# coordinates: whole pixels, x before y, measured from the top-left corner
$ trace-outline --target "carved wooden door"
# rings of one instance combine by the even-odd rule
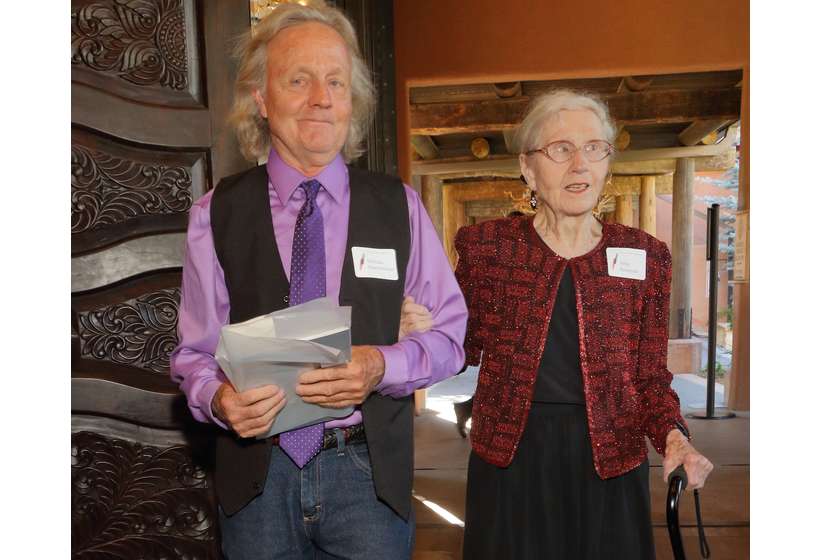
[[[71,20],[72,112],[71,169],[72,263],[72,555],[76,558],[219,558],[215,508],[209,485],[208,427],[193,422],[181,394],[168,376],[169,355],[176,343],[176,323],[187,214],[192,203],[222,177],[247,167],[225,122],[231,100],[234,66],[229,56],[233,39],[250,25],[247,1],[149,0],[72,1]]]
[[[176,344],[176,325],[187,214],[192,203],[223,177],[247,167],[226,122],[235,70],[230,54],[234,39],[250,25],[249,3],[244,0],[73,0],[71,14],[72,116],[71,169],[72,260],[72,557],[77,558],[219,558],[219,538],[213,498],[209,487],[211,427],[193,422],[182,395],[168,377],[169,355]],[[338,0],[330,2],[347,12],[358,29],[363,53],[376,78],[380,109],[368,135],[368,153],[357,164],[375,170],[395,173],[395,119],[391,1]]]

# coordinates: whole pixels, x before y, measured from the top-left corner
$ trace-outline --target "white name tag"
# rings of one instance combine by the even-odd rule
[[[606,251],[609,276],[640,280],[644,280],[646,275],[646,251],[641,249],[613,247],[608,247]]]
[[[355,276],[359,278],[375,278],[389,280],[398,280],[396,253],[394,249],[380,249],[355,246],[351,248],[353,259]]]

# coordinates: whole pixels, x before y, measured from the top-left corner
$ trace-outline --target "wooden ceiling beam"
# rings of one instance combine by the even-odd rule
[[[694,146],[702,141],[705,144],[713,144],[714,142],[704,141],[709,139],[714,133],[732,123],[732,120],[718,119],[707,119],[709,120],[697,119],[678,135],[678,140],[684,146]]]
[[[615,175],[654,175],[674,172],[676,163],[674,158],[630,162],[614,162],[610,170]],[[737,157],[735,151],[730,150],[716,156],[709,156],[695,157],[695,172],[720,172],[725,171],[733,167]]]
[[[676,158],[687,157],[695,158],[697,170],[707,171],[724,170],[732,166],[737,153],[732,145],[721,145],[650,149],[644,150],[629,150],[618,153],[612,165],[613,174],[659,174],[674,171]],[[449,160],[416,161],[411,164],[411,172],[415,175],[441,175],[478,174],[488,176],[518,176],[520,172],[518,157],[492,157],[482,160],[460,158]],[[704,160],[699,169],[697,160]]]
[[[615,162],[628,162],[645,161],[661,159],[679,158],[711,157],[720,155],[728,151],[735,152],[734,145],[720,143],[720,145],[661,148],[619,151],[615,156]]]
[[[513,201],[518,197],[525,195],[528,189],[521,181],[505,181],[475,181],[452,183],[444,183],[443,188],[455,201],[464,203],[467,202],[485,200],[496,200],[503,199]]]
[[[603,193],[614,196],[627,195],[636,195],[641,193],[641,176],[637,175],[631,175],[629,176],[613,176],[611,184],[605,186]],[[655,175],[655,182],[656,194],[672,194],[673,174]]]
[[[523,183],[517,180],[488,181],[469,181],[454,183],[443,183],[444,188],[452,189],[457,200],[461,202],[506,199],[511,195],[516,196],[529,190]],[[603,193],[615,196],[626,195],[638,195],[641,191],[641,176],[623,176],[621,177],[614,177],[612,183],[606,186]],[[670,174],[656,176],[656,194],[672,194],[673,176]]]
[[[652,77],[643,77],[627,76],[622,79],[617,89],[617,93],[641,92],[647,89],[652,84]]]
[[[609,106],[613,119],[626,126],[650,124],[691,122],[698,119],[716,119],[735,120],[739,119],[741,91],[736,87],[704,90],[648,90],[637,93],[617,93],[602,96]],[[421,104],[411,104],[411,134],[437,135],[456,133],[469,133],[478,134],[488,131],[513,129],[519,124],[530,100],[526,96],[517,98],[462,102]]]
[[[411,144],[418,155],[424,160],[433,160],[439,158],[439,149],[431,137],[426,135],[415,135],[411,135]]]
[[[492,85],[493,84],[469,84],[465,85],[414,87],[410,88],[410,104],[423,103],[456,102],[482,100],[492,100],[498,97]]]
[[[518,158],[505,157],[503,158],[490,158],[483,160],[477,160],[473,159],[467,160],[460,159],[455,161],[420,161],[412,162],[412,175],[435,175],[450,174],[455,175],[463,173],[477,173],[488,176],[492,176],[498,172],[502,172],[520,174]]]
[[[468,171],[456,173],[449,173],[435,174],[436,178],[445,181],[462,181],[465,179],[487,179],[488,177],[497,178],[505,178],[518,181],[524,184],[520,179],[521,174],[519,168],[514,169],[502,170],[494,170],[489,173],[485,171]]]

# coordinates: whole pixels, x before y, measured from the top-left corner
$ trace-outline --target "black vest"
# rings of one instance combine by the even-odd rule
[[[410,226],[406,195],[399,179],[349,167],[350,201],[348,234],[341,280],[339,304],[352,306],[352,344],[357,345],[391,345],[397,340],[410,244]],[[289,284],[281,262],[272,225],[266,166],[259,166],[240,174],[223,179],[215,190],[211,205],[211,223],[216,253],[223,270],[230,301],[230,323],[241,322],[288,306]],[[378,497],[405,519],[409,518],[413,471],[413,396],[396,399],[374,393],[361,406],[376,492]],[[241,439],[234,432],[220,431],[216,444],[215,489],[220,505],[229,516],[241,509],[263,490],[270,460],[271,440]],[[399,281],[355,277],[351,251],[352,246],[396,249]]]

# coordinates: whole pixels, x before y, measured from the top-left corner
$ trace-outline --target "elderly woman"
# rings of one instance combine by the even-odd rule
[[[473,410],[464,543],[464,559],[654,559],[645,435],[663,457],[664,476],[683,463],[692,487],[702,487],[713,465],[692,446],[666,364],[671,255],[664,244],[646,233],[626,226],[599,222],[593,214],[609,173],[615,130],[606,106],[594,96],[562,90],[541,96],[533,102],[516,136],[523,177],[531,189],[535,216],[507,218],[462,228],[455,239],[459,257],[456,275],[468,303],[467,364],[481,366]]]

